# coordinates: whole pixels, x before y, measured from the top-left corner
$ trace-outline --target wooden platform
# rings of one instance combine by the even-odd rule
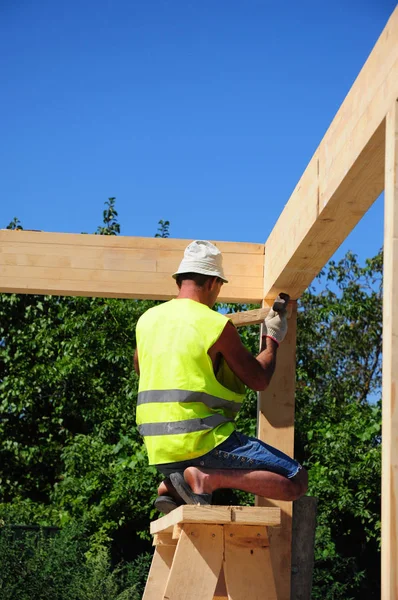
[[[269,547],[268,527],[276,527],[280,525],[280,509],[276,508],[213,506],[192,506],[184,505],[169,514],[151,523],[150,531],[154,536],[155,551],[144,594],[142,600],[277,600]]]

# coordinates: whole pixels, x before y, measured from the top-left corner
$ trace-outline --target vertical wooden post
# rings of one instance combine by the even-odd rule
[[[304,496],[293,503],[292,538],[292,570],[291,593],[291,600],[311,600],[314,562],[314,548],[316,524],[317,499],[309,496]]]
[[[296,343],[297,307],[295,302],[289,322],[288,333],[286,338],[280,346],[278,352],[276,369],[270,385],[265,392],[259,393],[258,438],[281,450],[290,456],[293,456],[294,448],[294,421],[296,369]],[[292,502],[267,500],[259,497],[256,502],[261,506],[279,506],[281,510],[281,528],[273,530],[271,534],[271,555],[278,600],[289,600],[291,585],[291,553],[292,531]]]
[[[386,148],[385,195],[384,254],[384,271],[383,286],[384,290],[383,309],[383,358],[382,417],[383,421],[382,430],[382,600],[398,600],[398,398],[397,394],[398,380],[398,106],[396,101],[386,118]]]

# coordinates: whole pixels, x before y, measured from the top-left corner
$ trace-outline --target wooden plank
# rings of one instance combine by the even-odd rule
[[[262,322],[269,312],[270,309],[268,308],[263,308],[257,309],[234,313],[229,313],[224,316],[228,317],[235,326],[236,327],[245,326],[262,323]]]
[[[387,25],[320,144],[267,241],[265,251],[267,259],[265,267],[264,291],[266,299],[270,300],[282,291],[289,293],[292,298],[298,298],[337,249],[382,191],[384,186],[385,116],[389,108],[398,96],[398,8],[396,8]]]
[[[219,525],[208,525],[184,524],[178,543],[173,563],[163,596],[159,597],[168,600],[212,600],[222,566],[223,554],[223,528]]]
[[[386,119],[386,164],[384,237],[383,314],[383,373],[382,396],[382,514],[382,600],[398,600],[398,401],[397,397],[398,383],[398,315],[397,311],[398,301],[398,105],[395,101]]]
[[[162,532],[172,531],[174,526],[181,523],[223,524],[230,523],[235,523],[238,525],[261,525],[273,527],[279,526],[281,519],[280,509],[276,508],[266,508],[234,506],[216,506],[182,505],[177,508],[168,514],[150,523],[150,534]]]
[[[224,542],[228,537],[232,546],[236,546],[248,548],[265,547],[269,546],[269,539],[267,529],[268,528],[264,526],[248,525],[239,525],[233,524],[224,526]]]
[[[281,450],[290,456],[293,456],[294,444],[295,376],[296,337],[297,307],[293,303],[287,336],[279,348],[275,373],[268,388],[259,394],[258,435],[260,439]],[[257,502],[259,506],[276,507],[281,508],[281,529],[270,529],[272,564],[278,596],[278,600],[290,600],[292,522],[292,502],[276,501],[258,497]]]
[[[155,546],[159,546],[163,545],[168,546],[176,546],[177,544],[177,539],[174,539],[172,534],[171,533],[167,533],[161,532],[162,533],[155,534],[153,537],[153,541],[152,545]]]
[[[47,244],[51,246],[68,244],[74,247],[118,248],[143,249],[147,250],[151,249],[169,251],[171,250],[183,252],[192,239],[165,238],[153,238],[130,236],[106,236],[87,234],[78,234],[47,232],[34,232],[28,231],[0,229],[0,242],[4,241],[15,242],[17,240],[26,243],[43,244]],[[264,255],[264,246],[260,243],[234,242],[209,240],[218,247],[223,254],[251,254]]]
[[[68,234],[40,233],[1,230],[0,235],[0,291],[22,293],[157,299],[166,300],[176,296],[178,289],[171,275],[177,269],[189,240],[180,240],[149,238],[120,238],[116,236],[95,236]],[[224,255],[224,267],[230,283],[222,287],[220,302],[260,302],[262,295],[262,287],[264,256],[264,247],[258,244],[217,242]]]
[[[262,308],[239,312],[226,314],[225,316],[228,317],[235,326],[236,327],[246,326],[256,324],[261,324],[262,322],[269,313],[270,307],[265,307],[267,308]],[[289,320],[292,313],[291,306],[288,304],[287,313],[287,317]]]
[[[226,506],[210,506],[182,505],[150,524],[150,533],[153,534],[163,531],[171,531],[176,524],[189,522],[193,523],[214,524],[230,523],[231,519],[231,514],[230,507]]]
[[[281,510],[275,507],[271,508],[258,507],[231,506],[231,522],[236,525],[245,525],[252,526],[250,525],[273,527],[279,527],[281,523]]]
[[[157,281],[153,283],[136,283],[132,284],[109,282],[100,282],[65,280],[61,281],[55,280],[38,280],[13,277],[12,279],[0,276],[0,293],[42,294],[49,295],[118,298],[132,299],[169,300],[177,295],[175,283],[161,283]],[[219,302],[244,303],[255,303],[259,302],[261,292],[259,287],[253,288],[241,288],[228,285],[221,288],[222,292],[219,297]]]
[[[176,547],[174,546],[159,545],[155,549],[143,596],[142,600],[158,600],[163,597],[163,595],[167,580],[170,572]]]
[[[43,282],[56,280],[63,281],[75,281],[77,286],[81,282],[89,281],[101,284],[114,283],[129,284],[133,289],[135,284],[141,285],[155,282],[161,289],[171,281],[175,296],[177,289],[175,282],[170,274],[147,272],[117,271],[111,270],[107,271],[103,270],[93,270],[81,268],[76,269],[70,268],[38,267],[0,266],[0,271],[1,277],[12,279],[14,275],[18,278]],[[233,286],[240,287],[254,288],[259,282],[261,278],[251,277],[238,277],[234,278]]]
[[[79,245],[61,244],[52,245],[50,250],[48,244],[18,243],[11,244],[4,242],[0,247],[0,265],[21,266],[67,267],[91,269],[105,269],[156,272],[170,274],[176,271],[183,253],[179,250],[115,248],[105,248],[92,246],[84,247],[83,252]],[[262,276],[264,261],[263,255],[253,255],[230,253],[225,255],[224,263],[229,276],[235,275],[254,276]]]
[[[266,528],[250,527],[239,527],[224,525],[224,532],[225,555],[224,568],[226,586],[229,600],[265,600],[277,600],[275,585],[271,562],[269,543]]]

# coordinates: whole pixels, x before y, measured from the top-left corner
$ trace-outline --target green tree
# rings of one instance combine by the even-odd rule
[[[145,451],[135,426],[135,404],[138,382],[132,366],[136,320],[153,302],[144,301],[4,294],[0,296],[0,515],[13,522],[63,526],[80,521],[90,535],[90,550],[93,557],[112,541],[114,559],[131,559],[150,550],[147,532],[159,477],[153,468],[147,468]],[[314,597],[329,600],[379,597],[379,582],[381,411],[380,413],[382,261],[381,253],[361,267],[350,252],[340,263],[330,263],[316,287],[308,290],[300,300],[298,322],[296,418],[296,456],[310,470],[310,494],[319,497]],[[256,432],[256,395],[249,391],[237,425],[250,435]],[[96,230],[98,234],[115,235],[120,232],[114,198],[107,200],[103,227]],[[258,348],[258,326],[240,329],[245,345],[255,354]],[[158,237],[169,236],[169,221],[159,221]],[[218,308],[239,310],[252,307],[225,306]],[[245,494],[235,495],[244,503],[251,498]]]
[[[22,230],[23,228],[18,218],[17,217],[13,217],[15,218],[7,225],[6,229],[15,230]]]
[[[143,545],[141,540],[147,533],[158,476],[146,464],[145,453],[135,425],[135,402],[137,390],[137,380],[132,361],[135,343],[135,326],[140,315],[155,303],[144,301],[4,294],[0,298],[0,467],[2,514],[16,522],[62,525],[73,520],[82,520],[97,546],[109,540],[111,532],[116,532],[122,549],[125,537],[137,552]],[[112,212],[104,211],[106,231],[117,232],[116,212],[111,202]]]
[[[380,597],[380,487],[381,465],[381,379],[382,325],[382,252],[361,267],[352,253],[348,253],[339,263],[331,262],[321,278],[325,287],[320,293],[311,288],[301,297],[298,324],[296,415],[296,453],[308,468],[310,477],[309,493],[319,498],[316,549],[316,565],[313,597],[325,599],[376,598]]]
[[[116,235],[120,234],[120,225],[117,220],[118,214],[116,210],[115,205],[116,197],[109,197],[105,203],[106,207],[103,212],[103,225],[97,228],[96,234],[103,235]]]
[[[167,220],[160,220],[158,223],[159,225],[157,233],[156,232],[155,237],[168,238],[169,236],[170,222]]]
[[[135,561],[114,568],[111,563],[109,552],[103,548],[94,555],[88,554],[88,540],[82,527],[72,525],[65,527],[56,534],[45,531],[31,531],[17,530],[5,527],[0,530],[0,595],[3,600],[141,600],[149,556],[144,554]]]

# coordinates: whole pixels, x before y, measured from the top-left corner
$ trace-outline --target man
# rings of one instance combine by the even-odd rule
[[[212,310],[224,282],[228,283],[224,275],[221,252],[209,241],[195,240],[186,248],[182,262],[174,276],[179,290],[177,298],[148,310],[137,322],[137,347],[134,358],[135,369],[140,376],[137,410],[138,431],[143,435],[149,459],[166,478],[159,486],[155,506],[162,512],[168,513],[180,503],[199,504],[210,504],[212,491],[222,488],[238,489],[273,499],[295,500],[307,491],[307,473],[296,461],[269,445],[236,431],[234,421],[244,397],[244,385],[258,392],[267,388],[274,371],[278,347],[287,333],[287,317],[271,310],[264,322],[261,351],[256,358],[244,347],[234,326],[224,315]]]

